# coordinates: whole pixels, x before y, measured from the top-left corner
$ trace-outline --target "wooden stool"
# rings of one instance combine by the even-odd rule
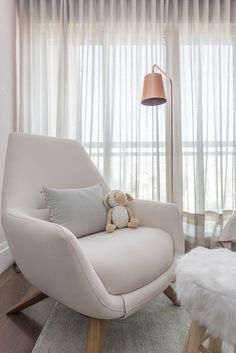
[[[211,250],[199,247],[180,258],[177,267],[177,276],[176,287],[178,299],[182,305],[189,313],[193,320],[184,346],[183,353],[222,353],[222,343],[224,341],[230,344],[234,347],[234,353],[236,353],[236,258],[236,254],[226,249],[217,249]],[[210,339],[207,347],[206,340]]]
[[[219,338],[215,338],[209,334],[208,335],[207,330],[208,329],[203,326],[199,325],[195,322],[192,322],[189,332],[184,345],[183,353],[196,353],[200,352],[205,353],[222,353],[222,347],[223,341]],[[209,340],[208,347],[206,347],[205,342],[208,338]],[[236,353],[236,346],[234,346],[234,353]]]

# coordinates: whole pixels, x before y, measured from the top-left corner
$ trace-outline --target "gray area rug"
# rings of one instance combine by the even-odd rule
[[[164,295],[160,295],[159,297],[150,303],[140,311],[132,316],[124,320],[107,321],[106,341],[104,353],[181,353],[183,348],[184,341],[190,324],[190,320],[188,315],[183,308],[174,306]],[[53,310],[37,341],[32,353],[86,353],[86,339],[87,319],[76,312],[58,303]],[[224,353],[232,352],[231,347],[224,347]]]

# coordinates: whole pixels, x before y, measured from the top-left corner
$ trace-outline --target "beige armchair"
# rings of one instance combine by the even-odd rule
[[[8,312],[14,313],[48,296],[89,317],[87,353],[102,353],[103,345],[105,320],[126,318],[140,309],[153,298],[163,291],[172,301],[176,302],[175,294],[170,284],[175,278],[175,258],[184,252],[184,240],[180,213],[175,205],[149,201],[134,200],[130,205],[142,225],[136,230],[116,230],[112,235],[102,232],[77,239],[69,230],[64,227],[49,221],[43,198],[40,192],[43,186],[58,188],[84,187],[100,183],[105,193],[109,188],[81,145],[77,141],[23,134],[11,134],[8,143],[3,190],[2,211],[2,223],[12,254],[25,277],[41,292],[30,294],[12,309]]]

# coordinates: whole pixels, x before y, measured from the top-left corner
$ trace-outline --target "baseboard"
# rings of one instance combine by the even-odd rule
[[[0,244],[0,273],[1,273],[9,267],[13,262],[13,258],[8,245],[6,241],[5,241]]]

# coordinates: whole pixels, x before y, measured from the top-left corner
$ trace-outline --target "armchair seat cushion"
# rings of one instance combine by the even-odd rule
[[[140,227],[136,229],[126,228],[118,230],[111,234],[104,232],[97,233],[89,236],[78,239],[79,243],[92,264],[97,274],[103,283],[108,292],[115,295],[127,293],[142,287],[154,280],[169,269],[173,261],[174,247],[172,237],[166,232],[159,229],[147,227]]]

